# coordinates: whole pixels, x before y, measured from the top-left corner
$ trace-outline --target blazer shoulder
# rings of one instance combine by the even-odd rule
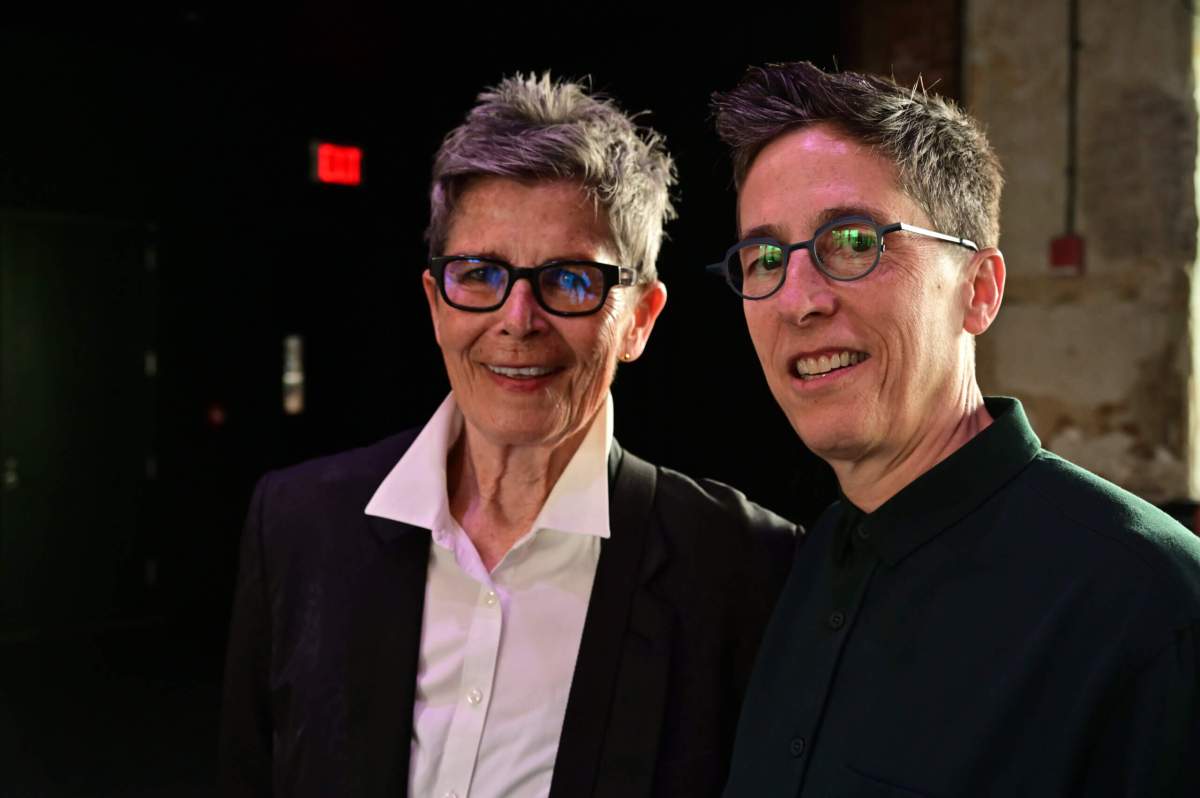
[[[411,445],[419,433],[421,428],[413,428],[364,446],[312,459],[272,472],[277,480],[314,483],[333,482],[377,477],[381,481]]]
[[[679,522],[687,522],[692,528],[704,530],[707,535],[717,535],[727,538],[757,539],[781,550],[791,551],[803,529],[796,524],[751,501],[740,491],[719,481],[707,479],[696,480],[672,469],[660,467],[658,471],[658,482],[656,503],[663,518]]]
[[[695,604],[701,615],[711,620],[715,617],[741,618],[740,623],[763,624],[790,570],[800,542],[797,525],[748,499],[743,493],[723,483],[706,479],[696,480],[671,469],[659,468],[654,504],[656,539],[662,542],[663,560],[674,566],[664,570],[657,590]],[[704,598],[696,597],[696,586],[703,585]]]
[[[420,428],[413,428],[365,446],[313,459],[267,473],[258,481],[252,507],[258,507],[264,515],[272,516],[281,512],[290,515],[319,511],[324,512],[343,505],[361,512],[384,478],[404,454],[420,432]]]

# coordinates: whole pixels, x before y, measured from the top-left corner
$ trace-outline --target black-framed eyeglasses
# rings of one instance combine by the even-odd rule
[[[756,300],[768,298],[781,288],[785,280],[790,257],[797,249],[808,249],[818,270],[831,279],[839,281],[853,281],[865,277],[875,269],[885,248],[884,237],[893,232],[908,232],[955,244],[978,252],[978,246],[972,241],[900,222],[881,226],[867,217],[850,216],[836,219],[818,228],[810,240],[786,245],[771,237],[752,237],[739,242],[727,251],[724,261],[706,266],[707,271],[724,277],[732,289],[745,299]]]
[[[467,255],[451,255],[431,258],[430,270],[443,298],[452,307],[469,312],[488,312],[500,308],[507,299],[515,282],[523,278],[530,280],[534,297],[540,306],[549,313],[560,316],[579,316],[594,313],[602,307],[613,286],[632,286],[636,280],[636,272],[631,268],[580,260],[559,260],[528,268],[516,267],[502,261]]]

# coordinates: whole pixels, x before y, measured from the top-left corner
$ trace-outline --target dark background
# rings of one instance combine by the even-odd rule
[[[697,20],[701,12],[641,4],[525,4],[481,9],[451,3],[420,14],[310,3],[275,16],[197,7],[122,19],[43,18],[0,25],[0,622],[0,795],[193,795],[211,790],[221,667],[242,514],[255,478],[267,469],[362,444],[425,421],[448,389],[420,286],[431,154],[484,87],[517,70],[585,77],[665,135],[680,170],[677,209],[658,263],[671,297],[645,357],[620,371],[616,385],[617,435],[626,448],[664,466],[733,483],[752,498],[803,522],[811,521],[833,494],[832,476],[798,442],[765,388],[735,296],[702,270],[733,240],[733,198],[728,165],[708,120],[708,94],[734,85],[747,63],[804,58],[853,69],[855,48],[844,43],[835,5]],[[308,175],[312,139],[354,144],[365,150],[362,187],[315,185]],[[282,338],[290,333],[305,338],[306,411],[296,418],[281,412]]]

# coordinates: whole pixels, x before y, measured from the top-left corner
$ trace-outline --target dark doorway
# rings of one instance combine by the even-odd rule
[[[11,637],[31,632],[137,616],[143,591],[156,582],[156,566],[148,514],[156,468],[154,439],[156,359],[153,256],[144,226],[96,218],[12,213],[0,215],[0,448],[3,472],[0,499],[0,634]]]

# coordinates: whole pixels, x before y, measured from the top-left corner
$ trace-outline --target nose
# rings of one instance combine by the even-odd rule
[[[835,282],[818,269],[809,250],[803,247],[792,252],[787,265],[788,273],[777,298],[781,310],[789,315],[797,324],[806,324],[835,314],[839,303],[838,296],[834,289]]]
[[[501,315],[501,333],[523,337],[536,333],[544,329],[547,323],[545,316],[534,295],[532,285],[528,279],[517,279],[504,303],[498,311]]]

